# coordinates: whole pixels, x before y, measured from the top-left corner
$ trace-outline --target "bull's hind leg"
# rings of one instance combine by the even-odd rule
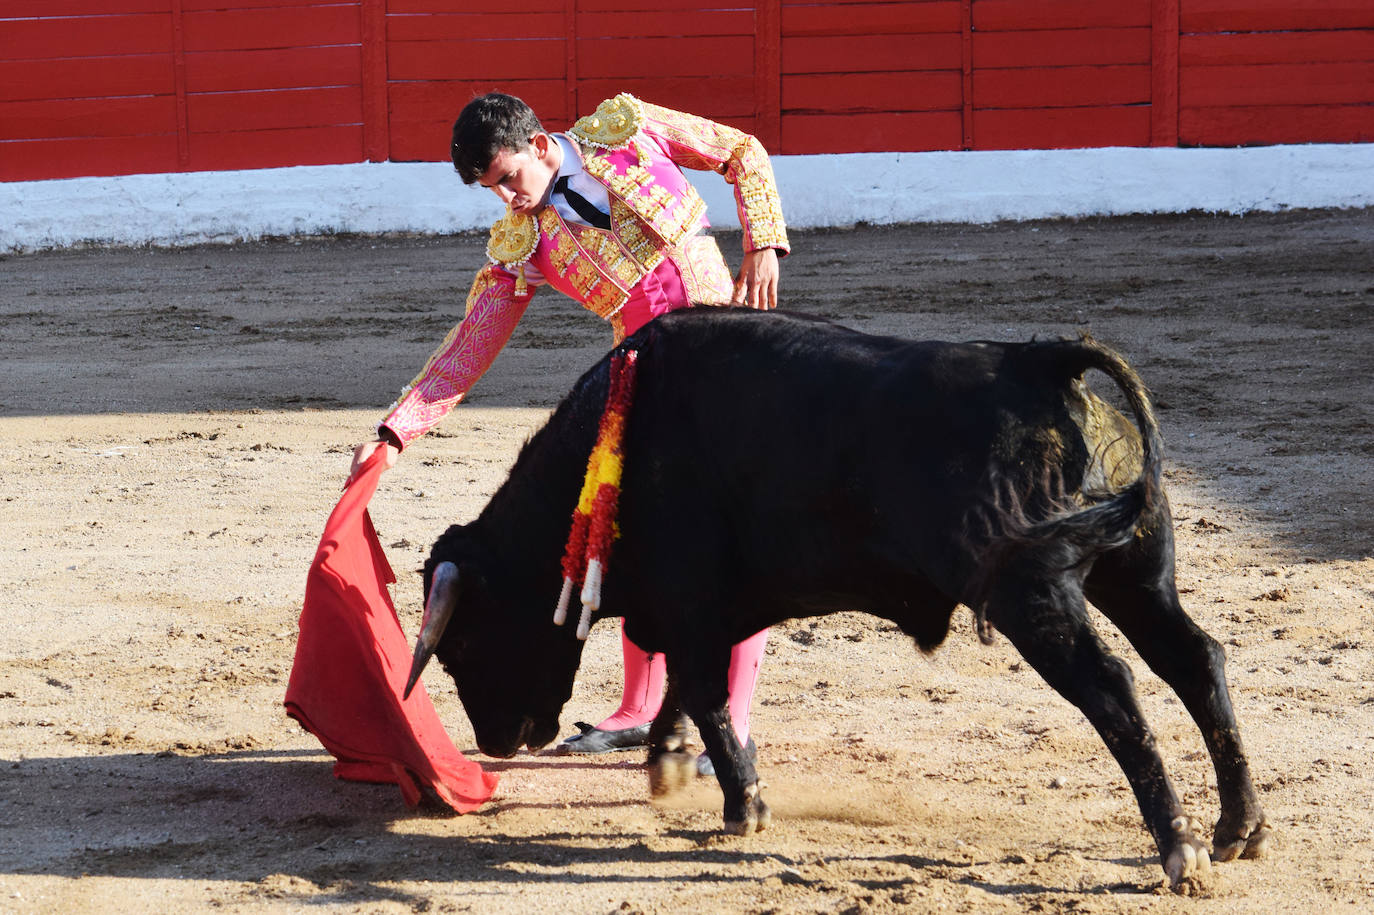
[[[1213,835],[1214,857],[1222,862],[1239,856],[1258,857],[1265,853],[1272,831],[1261,809],[1233,711],[1224,672],[1225,653],[1221,646],[1191,620],[1181,606],[1174,580],[1171,543],[1152,538],[1135,542],[1130,550],[1100,557],[1084,588],[1090,600],[1123,632],[1148,666],[1177,693],[1200,730],[1212,760],[1218,783],[1220,816]]]
[[[1131,671],[1123,661],[1110,653],[1092,628],[1081,591],[1068,574],[1048,578],[1043,571],[1020,575],[1002,575],[988,603],[988,617],[1053,688],[1081,710],[1101,736],[1131,784],[1146,825],[1156,843],[1162,865],[1174,889],[1190,888],[1210,871],[1210,861],[1205,845],[1196,838],[1166,773],[1152,736],[1136,700]]]

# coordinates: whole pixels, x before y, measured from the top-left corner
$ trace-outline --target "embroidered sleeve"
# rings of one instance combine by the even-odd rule
[[[719,172],[734,186],[745,249],[749,251],[772,247],[785,254],[789,248],[780,202],[769,158],[766,151],[756,138],[737,129],[703,118],[640,101],[645,118],[644,130],[662,140],[672,160],[682,167]]]
[[[404,448],[440,422],[490,366],[509,339],[530,301],[534,290],[520,296],[515,293],[516,277],[497,265],[487,265],[478,272],[468,297],[466,315],[432,355],[419,374],[402,392],[380,425],[392,432]]]

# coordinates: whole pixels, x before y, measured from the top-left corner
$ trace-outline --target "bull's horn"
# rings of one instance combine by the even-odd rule
[[[425,666],[434,652],[455,608],[457,599],[459,570],[454,563],[445,561],[438,564],[434,571],[420,631],[416,643],[410,672],[402,698],[407,700]]]

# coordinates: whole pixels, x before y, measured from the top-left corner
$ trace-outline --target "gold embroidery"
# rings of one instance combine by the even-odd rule
[[[611,99],[603,101],[592,114],[578,120],[569,131],[584,143],[609,150],[624,148],[628,142],[640,129],[644,121],[644,113],[640,102],[629,93],[621,93]]]
[[[486,252],[490,261],[509,267],[517,266],[526,262],[536,249],[539,238],[539,227],[534,218],[527,215],[516,215],[508,209],[505,215],[492,226]]]

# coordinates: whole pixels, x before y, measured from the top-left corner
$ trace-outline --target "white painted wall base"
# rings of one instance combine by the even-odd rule
[[[773,161],[788,224],[797,228],[909,222],[972,222],[1190,211],[1239,213],[1297,208],[1374,207],[1374,143],[1213,149],[1131,148],[965,152],[886,153],[775,157]],[[366,163],[226,172],[206,172],[0,183],[0,252],[19,252],[82,245],[174,245],[234,241],[291,234],[412,232],[441,234],[485,228],[501,214],[497,199],[477,188],[464,187],[447,163]],[[738,227],[730,189],[709,173],[690,173],[706,198],[715,226]]]

